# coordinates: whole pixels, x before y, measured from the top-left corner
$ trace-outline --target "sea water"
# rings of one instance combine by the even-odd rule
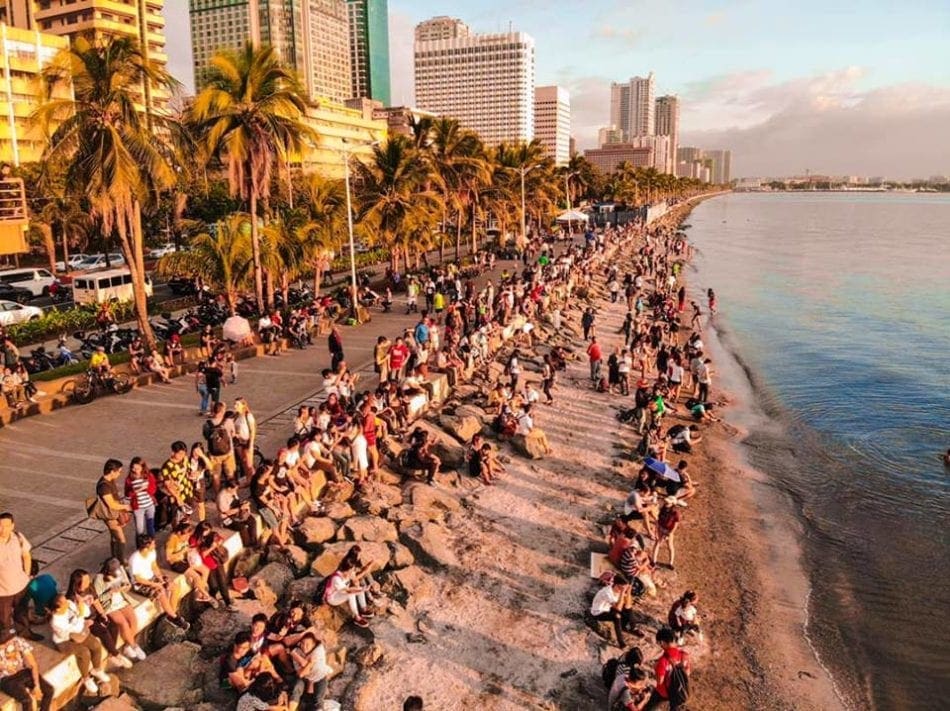
[[[750,381],[758,410],[767,414],[767,426],[753,426],[744,444],[751,462],[790,496],[804,531],[803,557],[811,587],[807,636],[851,708],[948,708],[950,694],[950,472],[940,459],[950,446],[950,195],[862,193],[752,193],[725,195],[700,204],[689,218],[688,236],[698,251],[691,286],[696,295],[712,286],[720,304],[711,326]]]

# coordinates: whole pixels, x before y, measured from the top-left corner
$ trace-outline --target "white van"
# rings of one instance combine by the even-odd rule
[[[0,280],[17,287],[28,289],[34,297],[45,296],[49,295],[51,285],[56,281],[56,277],[47,269],[41,268],[15,268],[7,270],[0,271]]]
[[[99,304],[115,300],[122,302],[132,301],[134,297],[131,274],[128,269],[113,269],[105,271],[90,273],[73,279],[72,284],[73,301],[77,304]],[[153,291],[150,277],[145,275],[145,290],[147,297],[152,297]]]

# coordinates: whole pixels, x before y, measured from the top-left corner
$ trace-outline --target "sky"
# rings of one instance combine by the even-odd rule
[[[950,174],[950,0],[859,1],[809,0],[783,4],[775,0],[589,0],[582,2],[539,0],[474,0],[464,4],[441,0],[389,0],[392,103],[413,104],[412,30],[418,22],[441,13],[461,18],[476,32],[504,31],[509,27],[532,35],[536,43],[536,84],[561,84],[571,92],[573,132],[580,148],[595,147],[598,128],[609,122],[609,83],[654,71],[657,94],[678,94],[681,106],[681,146],[731,149],[733,177],[794,175],[806,172],[908,178]],[[191,64],[186,0],[166,0],[169,63],[172,72],[190,87]]]

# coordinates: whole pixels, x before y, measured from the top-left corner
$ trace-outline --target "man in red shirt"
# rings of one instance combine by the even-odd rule
[[[602,360],[602,353],[600,345],[597,342],[596,337],[592,336],[587,351],[590,363],[590,368],[591,380],[595,383],[598,381],[600,373]]]
[[[396,338],[395,343],[389,348],[389,365],[390,379],[398,382],[403,376],[403,370],[409,355],[409,350],[405,343],[404,338],[400,336]]]
[[[655,708],[664,703],[668,704],[671,711],[684,707],[688,699],[690,666],[689,655],[675,644],[675,633],[668,627],[662,627],[656,634],[656,641],[663,650],[663,654],[657,661],[654,668],[656,681],[656,686],[646,706],[647,709]]]

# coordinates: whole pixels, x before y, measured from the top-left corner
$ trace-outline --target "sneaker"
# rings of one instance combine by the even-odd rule
[[[192,507],[186,504],[182,504],[180,508],[181,508],[182,514],[183,512],[186,516],[190,516],[194,513]]]
[[[95,669],[90,671],[90,675],[95,678],[99,682],[104,684],[108,684],[111,680],[109,676],[105,671]]]
[[[127,644],[122,648],[122,649],[120,654],[130,660],[134,661],[140,659],[137,652],[137,647]]]
[[[84,685],[87,692],[92,695],[99,695],[99,688],[95,681],[90,677],[85,680]]]
[[[120,654],[112,656],[109,656],[109,661],[113,667],[124,668],[130,668],[133,666],[131,660],[127,656]]]
[[[363,617],[354,618],[354,622],[358,627],[365,628],[369,627],[369,622]]]

